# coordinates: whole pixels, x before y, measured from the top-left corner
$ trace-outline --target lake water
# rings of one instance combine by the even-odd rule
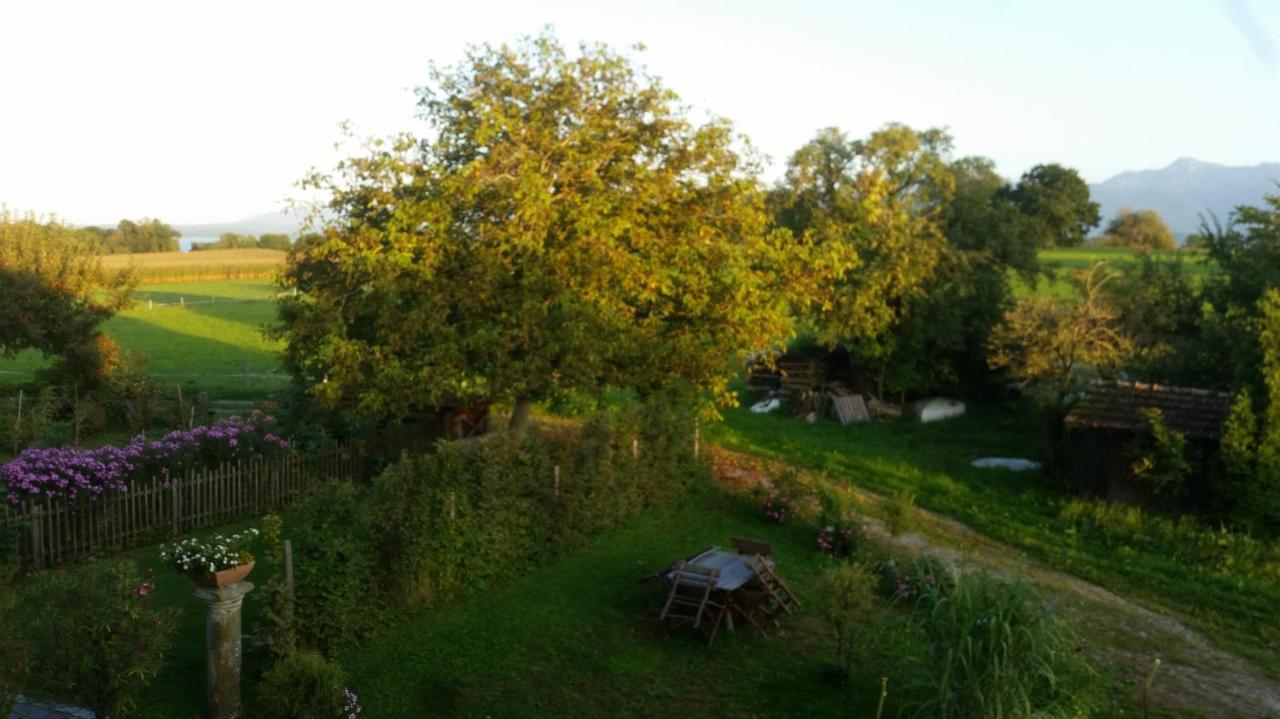
[[[190,251],[192,244],[199,243],[207,243],[214,242],[219,238],[215,236],[184,236],[179,239],[181,251]]]

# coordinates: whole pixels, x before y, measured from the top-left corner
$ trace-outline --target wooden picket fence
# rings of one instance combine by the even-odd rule
[[[115,551],[176,536],[188,531],[278,510],[327,482],[368,480],[372,472],[405,451],[420,452],[429,449],[428,438],[408,436],[342,443],[303,451],[288,450],[262,460],[229,463],[162,482],[160,478],[133,482],[128,492],[111,494],[94,501],[68,502],[62,498],[29,499],[16,506],[0,500],[0,531],[16,531],[18,555],[23,563],[36,568],[50,567],[70,559]]]

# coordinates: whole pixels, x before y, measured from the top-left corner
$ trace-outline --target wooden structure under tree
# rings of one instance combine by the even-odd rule
[[[1131,466],[1133,462],[1132,449],[1135,439],[1151,434],[1143,410],[1150,408],[1160,410],[1165,428],[1181,434],[1190,442],[1200,447],[1202,455],[1207,457],[1216,452],[1223,424],[1230,412],[1233,398],[1229,393],[1191,388],[1129,382],[1093,382],[1083,397],[1073,405],[1064,419],[1064,466],[1067,479],[1074,491],[1135,504],[1146,504],[1150,499],[1148,491],[1133,480]],[[1192,495],[1199,494],[1204,489],[1201,477],[1197,487],[1193,482]]]

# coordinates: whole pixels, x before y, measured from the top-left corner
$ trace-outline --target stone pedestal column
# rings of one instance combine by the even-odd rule
[[[194,595],[208,604],[206,627],[207,676],[207,719],[237,719],[241,716],[240,695],[241,651],[241,609],[244,596],[255,587],[251,582],[243,581],[220,588],[198,588]]]

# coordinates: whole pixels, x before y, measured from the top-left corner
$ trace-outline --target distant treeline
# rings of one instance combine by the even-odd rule
[[[120,221],[115,228],[99,227],[78,227],[77,232],[92,246],[97,254],[146,253],[179,251],[181,233],[171,226],[156,219],[143,219],[135,222],[127,219]]]
[[[244,235],[233,233],[223,233],[216,242],[198,243],[193,243],[190,250],[195,251],[219,249],[248,249],[259,248],[286,251],[292,247],[292,240],[287,234],[279,233],[267,233],[260,236]]]

